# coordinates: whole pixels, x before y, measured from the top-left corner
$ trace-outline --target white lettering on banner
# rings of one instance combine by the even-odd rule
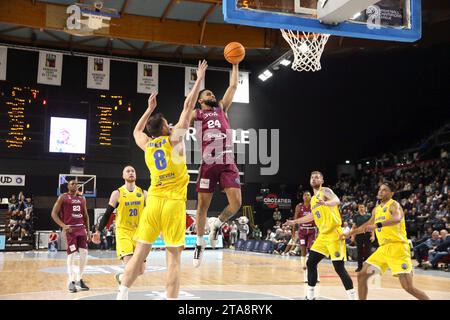
[[[16,175],[0,174],[0,186],[25,186],[25,175]]]
[[[248,130],[236,129],[231,129],[232,139],[233,143],[238,144],[250,144],[249,135],[250,134]],[[191,141],[191,140],[196,142],[197,140],[196,133],[197,135],[197,129],[194,127],[189,127],[185,138],[187,141]],[[215,138],[216,140],[219,139],[225,139],[226,135],[222,133],[212,133],[214,132],[208,133],[207,131],[204,138],[207,139]]]
[[[61,85],[62,65],[63,55],[64,54],[53,52],[40,51],[39,54],[38,73],[37,82],[43,84],[62,86]]]
[[[159,64],[153,64],[141,62],[138,62],[137,67],[138,67],[137,80],[137,92],[140,93],[149,94],[153,92],[158,92],[158,82]]]

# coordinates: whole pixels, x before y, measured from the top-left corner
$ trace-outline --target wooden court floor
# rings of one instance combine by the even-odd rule
[[[206,250],[201,268],[195,269],[192,265],[193,250],[184,250],[182,257],[182,274],[180,299],[241,299],[245,300],[258,299],[304,299],[306,285],[303,281],[303,274],[298,257],[289,257],[222,250]],[[113,251],[90,251],[88,266],[83,277],[90,290],[74,293],[67,292],[66,257],[65,252],[49,253],[45,251],[24,252],[0,252],[0,299],[41,299],[115,299],[117,285],[113,275],[122,268]],[[160,299],[164,295],[165,271],[165,251],[153,251],[148,259],[146,273],[137,280],[130,293],[130,299]],[[433,299],[450,299],[450,274],[442,271],[431,271],[415,270],[414,277],[416,286],[425,291]],[[394,299],[401,300],[414,298],[403,291],[397,279],[388,272],[381,277],[374,278],[369,287],[369,299]],[[317,288],[318,299],[346,299],[346,294],[329,261],[324,261],[318,266],[321,280]],[[357,283],[354,263],[347,263],[347,267],[356,288]]]

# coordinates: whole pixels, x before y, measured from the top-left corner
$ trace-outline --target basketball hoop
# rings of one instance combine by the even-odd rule
[[[321,70],[321,65],[320,60],[325,46],[329,38],[330,34],[320,34],[316,33],[291,30],[280,29],[284,38],[288,43],[292,49],[294,54],[294,60],[292,64],[292,69],[296,71],[313,71],[313,72]]]

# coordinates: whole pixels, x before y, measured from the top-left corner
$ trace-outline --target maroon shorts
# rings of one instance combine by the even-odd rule
[[[87,249],[87,233],[85,228],[84,226],[82,227],[71,227],[72,231],[73,232],[65,232],[67,241],[67,254],[71,254],[75,252],[80,248]]]
[[[310,249],[314,242],[316,238],[317,234],[317,229],[313,227],[306,228],[300,227],[298,232],[299,236],[299,241],[300,245],[305,246],[309,249]]]
[[[199,171],[196,188],[196,192],[213,193],[218,182],[222,191],[226,188],[241,188],[240,181],[239,172],[237,166],[234,164],[201,164]]]

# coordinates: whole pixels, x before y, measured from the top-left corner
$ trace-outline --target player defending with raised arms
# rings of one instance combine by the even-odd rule
[[[330,188],[322,187],[324,181],[322,173],[318,171],[312,171],[310,179],[310,184],[314,191],[314,195],[311,200],[311,214],[296,220],[289,220],[284,224],[289,225],[306,223],[314,221],[319,231],[319,235],[312,246],[310,252],[307,262],[308,284],[307,296],[306,299],[310,300],[314,299],[317,280],[317,265],[324,257],[331,257],[334,268],[341,280],[345,288],[347,294],[350,300],[355,300],[355,293],[352,280],[347,272],[345,268],[346,254],[346,249],[345,240],[339,238],[343,233],[341,226],[342,224],[340,213],[338,207],[340,201]]]
[[[145,204],[145,200],[148,192],[136,185],[136,171],[132,166],[128,165],[123,170],[122,176],[125,183],[119,188],[111,193],[107,209],[100,221],[98,229],[96,233],[99,239],[100,233],[107,225],[113,212],[117,208],[115,220],[116,230],[116,251],[117,255],[122,261],[126,265],[131,258],[134,252],[136,246],[136,242],[133,238],[138,226]],[[117,273],[115,277],[120,286],[122,273]],[[139,274],[143,274],[145,270],[145,261],[141,266]]]
[[[81,290],[89,290],[82,278],[84,270],[87,264],[87,244],[90,240],[89,223],[89,218],[86,205],[86,201],[84,197],[78,194],[77,183],[74,179],[68,182],[68,192],[60,195],[54,205],[51,214],[54,221],[62,228],[67,240],[67,269],[69,277],[69,281],[68,290],[73,293],[77,291],[77,287]],[[74,253],[79,251],[79,262],[78,273],[75,269],[75,257]]]
[[[185,244],[187,188],[189,181],[186,163],[184,136],[189,126],[190,115],[195,106],[197,96],[200,90],[200,84],[204,77],[208,64],[204,61],[199,63],[197,73],[197,79],[191,91],[185,100],[183,109],[178,122],[171,131],[167,122],[161,114],[151,115],[156,106],[156,94],[152,94],[149,99],[148,108],[137,124],[134,131],[135,142],[145,153],[145,159],[151,175],[151,182],[144,212],[140,220],[136,236],[137,245],[133,256],[125,267],[117,299],[122,300],[128,299],[128,290],[139,274],[139,270],[149,253],[154,242],[162,231],[166,248],[168,274],[166,282],[166,295],[168,299],[177,299],[180,285],[180,257]],[[151,137],[147,136],[144,132],[146,126]]]
[[[424,292],[413,286],[412,265],[410,247],[407,238],[404,215],[403,210],[400,204],[392,198],[395,192],[395,187],[393,183],[386,181],[380,185],[377,197],[380,202],[374,209],[370,220],[347,234],[341,236],[342,239],[356,234],[375,231],[379,246],[373,254],[365,261],[362,269],[358,274],[358,294],[360,300],[366,300],[368,293],[368,281],[369,277],[375,274],[377,270],[382,273],[388,268],[390,268],[393,276],[398,277],[401,285],[406,292],[421,300],[428,300],[429,298]]]
[[[230,83],[221,101],[217,101],[213,92],[207,89],[201,90],[196,101],[201,108],[191,111],[191,122],[195,120],[201,123],[202,161],[199,172],[196,189],[198,196],[198,201],[196,217],[197,233],[197,239],[193,262],[194,267],[199,267],[206,244],[204,238],[206,219],[216,185],[219,183],[221,190],[225,192],[228,200],[228,204],[217,218],[211,218],[209,222],[209,241],[212,248],[216,247],[218,235],[222,225],[238,212],[242,203],[239,171],[235,163],[233,151],[232,133],[229,122],[228,113],[237,89],[239,69],[238,64],[233,64]]]

